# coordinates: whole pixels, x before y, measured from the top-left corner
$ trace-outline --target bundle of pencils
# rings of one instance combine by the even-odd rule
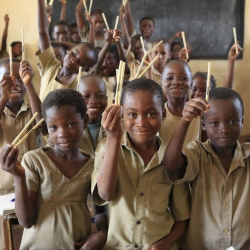
[[[122,90],[123,86],[123,82],[125,70],[126,63],[122,61],[120,61],[119,66],[119,68],[117,74],[117,83],[115,99],[115,105],[120,105]]]

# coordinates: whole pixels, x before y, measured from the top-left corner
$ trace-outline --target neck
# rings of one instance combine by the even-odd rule
[[[212,144],[212,147],[214,151],[219,158],[225,157],[230,158],[230,157],[233,158],[234,156],[235,151],[236,147],[236,144],[232,146],[224,147],[223,148],[216,146]]]
[[[158,149],[158,144],[156,139],[156,135],[153,139],[148,142],[142,144],[138,144],[138,143],[134,141],[129,137],[132,147],[140,154],[141,152],[145,154],[145,150],[146,151],[156,152]]]
[[[24,100],[20,101],[21,102],[17,103],[8,102],[6,105],[10,111],[14,113],[16,115],[19,111],[21,108],[23,101]]]
[[[94,35],[96,38],[100,38],[104,37],[103,34],[103,32],[96,31]]]
[[[88,123],[89,124],[96,124],[101,122],[102,117],[99,117],[95,119],[90,119]]]
[[[162,64],[161,66],[159,65],[155,66],[154,65],[154,69],[156,69],[161,75],[163,73],[164,67]]]
[[[172,114],[176,116],[182,117],[182,112],[186,102],[187,96],[180,98],[174,98],[167,96],[168,100],[167,105],[170,112]]]
[[[62,159],[71,160],[78,158],[80,154],[78,145],[75,149],[74,149],[70,151],[63,151],[60,149],[55,145],[54,150],[56,156],[62,158]]]
[[[71,75],[75,73],[73,73],[68,71],[67,68],[63,67],[62,68],[59,73],[59,74],[61,77],[64,76],[73,76]]]

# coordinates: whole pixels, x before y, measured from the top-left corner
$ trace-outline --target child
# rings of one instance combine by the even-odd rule
[[[82,71],[87,71],[96,63],[98,56],[96,51],[94,47],[88,43],[81,43],[69,51],[64,58],[63,67],[60,67],[60,63],[54,56],[53,50],[50,44],[50,40],[48,32],[48,26],[49,24],[47,20],[45,6],[43,0],[37,0],[38,4],[38,25],[40,41],[40,45],[41,51],[37,52],[36,55],[37,59],[43,70],[43,75],[41,84],[40,95],[40,99],[43,101],[47,94],[53,90],[61,88],[67,88],[76,89],[77,75],[79,71],[79,67],[82,66]]]
[[[126,57],[120,41],[121,36],[121,32],[118,30],[113,31],[109,30],[108,29],[105,33],[105,35],[106,43],[99,54],[97,63],[94,67],[94,73],[101,76],[104,81],[105,81],[107,90],[107,96],[109,96],[109,94],[113,92],[113,89],[116,83],[116,69],[118,69],[120,60],[126,62]],[[129,78],[129,69],[126,64],[125,73],[126,74],[124,78],[125,80]],[[113,38],[113,33],[116,44],[112,44]]]
[[[52,43],[52,45],[55,57],[59,62],[60,60],[61,67],[63,67],[63,64],[64,58],[66,55],[66,50],[64,46],[59,44]]]
[[[160,135],[165,145],[167,145],[173,134],[176,128],[180,122],[182,118],[182,112],[187,100],[188,95],[190,86],[192,82],[192,76],[191,71],[188,65],[184,62],[180,60],[172,60],[166,65],[164,70],[162,74],[162,80],[161,84],[162,86],[163,92],[166,96],[167,102],[165,106],[167,113],[166,119],[162,123],[160,131]],[[186,137],[184,145],[186,145],[193,140],[201,138],[201,125],[199,119],[197,119],[192,122],[191,129]]]
[[[142,35],[147,48],[149,51],[152,47],[152,43],[150,42],[150,38],[152,37],[154,30],[155,23],[154,18],[146,16],[148,17],[144,17],[140,20],[140,24],[139,28]]]
[[[70,31],[71,41],[76,44],[79,44],[81,41],[81,37],[80,39],[78,28],[76,23],[72,23],[69,25]]]
[[[83,99],[80,94],[76,91],[68,89],[62,89],[50,92],[42,104],[42,112],[47,124],[50,139],[54,146],[46,146],[25,154],[21,165],[17,162],[18,152],[18,148],[11,145],[7,145],[1,155],[1,167],[6,171],[12,174],[15,180],[16,196],[15,210],[20,224],[25,227],[22,239],[21,249],[74,249],[81,241],[85,247],[101,249],[106,240],[106,227],[104,224],[105,215],[97,221],[99,232],[95,234],[90,235],[91,229],[91,224],[90,215],[86,205],[87,197],[90,188],[91,178],[91,174],[93,170],[93,158],[88,154],[84,152],[80,152],[78,146],[82,136],[82,129],[87,126],[86,109]]]
[[[52,39],[53,37],[54,41],[61,42],[68,42],[70,41],[70,37],[69,26],[67,22],[62,20],[55,22],[53,29],[52,35]]]
[[[115,249],[119,250],[128,249],[177,249],[175,243],[177,239],[181,236],[186,229],[189,216],[189,191],[187,186],[175,186],[181,189],[173,189],[165,175],[161,162],[165,148],[160,138],[156,135],[166,114],[165,111],[162,91],[159,85],[150,79],[139,78],[129,82],[123,90],[121,102],[124,110],[123,117],[126,132],[122,138],[121,115],[121,106],[111,106],[103,113],[102,124],[107,133],[107,138],[100,143],[96,152],[95,159],[95,169],[92,175],[92,187],[93,201],[98,204],[105,204],[108,200],[109,222],[109,230],[107,243],[104,249]]]
[[[10,20],[8,15],[7,13],[4,17],[5,22],[5,26],[2,38],[0,54],[0,60],[1,60],[5,59],[9,57],[7,50],[7,42],[8,32],[9,22]],[[22,46],[21,42],[17,41],[13,42],[12,42],[10,46],[11,46],[12,50],[12,58],[17,58],[21,56],[22,54]]]
[[[242,100],[238,93],[228,88],[216,88],[210,91],[209,104],[202,98],[197,98],[190,100],[184,108],[183,117],[167,148],[163,161],[165,166],[169,170],[182,169],[184,172],[183,179],[176,181],[177,184],[187,181],[193,181],[192,190],[192,202],[190,222],[188,232],[186,249],[227,249],[232,246],[238,250],[244,250],[249,249],[250,244],[249,235],[249,230],[250,220],[248,210],[250,205],[249,194],[249,183],[250,175],[249,168],[250,144],[239,144],[238,140],[243,124],[244,109]],[[201,116],[209,139],[205,144],[199,141],[195,141],[189,144],[182,154],[183,142],[191,121],[195,118]]]
[[[197,72],[193,77],[193,79],[191,87],[191,98],[201,97],[205,97],[206,92],[206,88],[207,74],[206,72],[202,73],[203,72]],[[234,67],[236,59],[242,51],[241,45],[237,45],[238,49],[238,54],[236,54],[236,48],[235,43],[230,49],[228,53],[228,71],[226,81],[224,85],[225,87],[232,88],[233,79],[234,71]],[[214,89],[216,86],[216,82],[215,78],[211,74],[211,80],[210,89]]]
[[[94,153],[98,145],[102,139],[106,138],[106,132],[101,125],[101,121],[102,115],[107,105],[107,94],[106,85],[102,78],[95,75],[87,75],[82,77],[80,83],[79,87],[79,91],[84,99],[87,110],[88,117],[89,119],[87,128],[83,131],[83,138],[79,146],[83,150],[94,156]]]
[[[11,77],[10,74],[10,68],[9,59],[0,62],[0,135],[0,151],[3,151],[5,145],[12,142],[28,122],[32,116],[32,111],[36,112],[37,101],[35,99],[33,94],[34,90],[32,82],[33,72],[27,61],[20,62],[18,59],[13,59],[13,72]],[[28,139],[21,144],[19,150],[19,160],[21,160],[24,153],[39,147],[39,131],[35,130],[28,138]],[[14,180],[13,176],[0,169],[0,195],[2,195],[14,192]],[[0,230],[0,250],[5,249],[4,244],[4,239],[3,228],[1,225]],[[25,101],[24,96],[27,90],[33,106],[31,111],[31,105]],[[0,215],[0,224],[3,225],[3,217]],[[28,132],[34,124],[34,123],[24,132]]]
[[[164,41],[164,42],[157,46],[151,53],[152,60],[157,56],[159,55],[159,57],[154,64],[152,70],[151,75],[152,73],[152,80],[160,84],[161,82],[161,76],[168,60],[171,56],[170,50],[170,46],[168,42]],[[154,46],[161,40],[159,40],[152,46]]]
[[[103,11],[99,9],[91,11],[90,15],[85,11],[85,16],[87,20],[89,23],[90,27],[87,27],[82,16],[83,2],[84,1],[80,0],[75,10],[76,19],[78,28],[81,38],[82,41],[89,42],[94,46],[97,47],[103,47],[105,44],[104,33],[103,31],[105,27],[105,24],[102,15]],[[93,41],[91,40],[94,39]]]

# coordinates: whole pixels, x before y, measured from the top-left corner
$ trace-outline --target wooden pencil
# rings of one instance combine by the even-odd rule
[[[189,57],[187,49],[186,41],[185,36],[185,32],[181,32],[182,34],[182,36],[184,47],[186,50],[186,58],[189,59]]]
[[[211,64],[209,61],[208,65],[207,80],[206,96],[207,103],[209,100],[209,95],[211,80]]]

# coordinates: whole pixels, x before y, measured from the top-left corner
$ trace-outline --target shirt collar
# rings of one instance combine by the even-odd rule
[[[21,112],[25,112],[26,111],[30,108],[30,104],[28,103],[24,100],[22,104],[20,109],[16,115],[6,106],[4,110],[4,114],[7,116],[13,116],[18,117],[18,116]]]

